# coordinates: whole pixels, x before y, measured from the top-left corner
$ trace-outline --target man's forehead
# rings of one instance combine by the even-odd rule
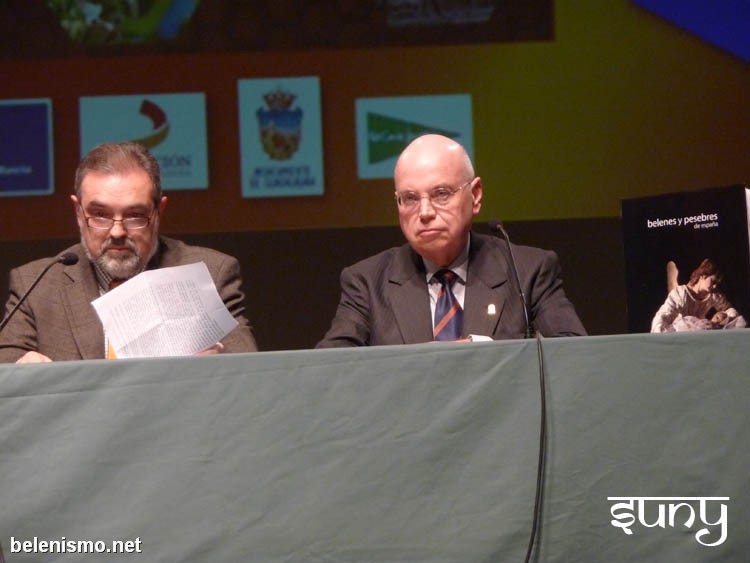
[[[95,194],[106,197],[110,192],[119,196],[128,195],[139,199],[144,196],[148,199],[152,197],[154,188],[151,179],[146,172],[140,169],[133,169],[120,172],[107,172],[91,171],[84,176],[80,186],[81,194],[85,199],[87,195]]]
[[[435,163],[435,165],[429,166],[405,167],[399,170],[394,176],[394,184],[398,190],[423,191],[428,191],[437,187],[452,187],[460,183],[466,178],[462,168],[451,165],[447,163]]]
[[[151,184],[151,179],[147,172],[141,168],[136,166],[113,170],[90,170],[86,172],[81,181],[82,185],[87,183],[102,182],[112,179],[121,179],[126,178],[129,180],[147,183]]]
[[[134,209],[148,209],[151,205],[151,200],[135,201],[110,200],[97,198],[88,198],[84,197],[82,203],[83,206],[87,208],[119,208],[131,210]]]

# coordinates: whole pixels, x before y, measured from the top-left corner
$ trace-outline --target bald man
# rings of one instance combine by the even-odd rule
[[[480,211],[483,197],[482,182],[464,148],[452,139],[430,133],[415,139],[400,155],[394,171],[395,193],[401,229],[408,243],[402,246],[389,249],[344,269],[341,274],[341,298],[330,328],[316,348],[422,343],[435,340],[496,339],[523,338],[526,332],[526,319],[513,272],[507,243],[499,238],[472,233],[472,220]],[[585,330],[563,289],[558,258],[554,252],[530,247],[512,245],[521,285],[528,303],[529,320],[535,330],[545,336],[567,336],[586,335]]]

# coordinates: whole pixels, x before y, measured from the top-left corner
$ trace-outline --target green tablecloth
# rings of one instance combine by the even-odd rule
[[[535,340],[263,353],[190,358],[73,362],[30,366],[0,365],[0,540],[7,561],[322,562],[450,562],[523,561],[531,527],[539,438],[540,404],[537,349]],[[538,561],[747,561],[750,548],[747,526],[750,521],[750,370],[746,360],[750,331],[548,339],[541,341],[547,377],[548,443]],[[626,530],[612,525],[612,497],[687,497],[696,517],[690,527],[683,525],[692,509],[682,506],[669,526],[669,501],[646,501],[644,522],[656,523],[660,504],[665,507],[664,527],[647,527],[637,520]],[[94,547],[110,547],[114,540],[138,542],[139,554],[70,554],[71,541],[103,542]],[[700,544],[719,542],[723,526],[702,523],[699,497],[730,497],[707,502],[706,522],[717,522],[722,504],[727,507],[726,539],[712,548]],[[25,542],[56,541],[69,553],[12,553]]]

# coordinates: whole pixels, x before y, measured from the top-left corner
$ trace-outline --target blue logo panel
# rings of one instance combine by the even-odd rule
[[[53,148],[51,110],[51,99],[27,99],[25,100],[0,100],[0,183],[0,196],[45,195],[53,193]]]

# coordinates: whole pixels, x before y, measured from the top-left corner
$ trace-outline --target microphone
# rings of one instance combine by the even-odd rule
[[[517,267],[509,237],[500,220],[492,219],[488,222],[489,229],[495,234],[500,234],[508,246],[510,257],[511,267],[518,289],[524,315],[525,325],[525,333],[524,338],[533,338],[533,330],[529,318],[529,312],[525,295],[521,285]]]
[[[6,317],[0,323],[0,331],[2,331],[8,323],[9,321],[26,299],[30,293],[36,286],[47,272],[50,269],[55,265],[59,263],[68,266],[76,264],[79,260],[78,255],[72,252],[66,252],[58,257],[44,268]]]
[[[78,255],[72,252],[66,252],[58,257],[56,261],[66,266],[75,265],[79,260]],[[48,266],[47,270],[48,268],[52,266]]]

